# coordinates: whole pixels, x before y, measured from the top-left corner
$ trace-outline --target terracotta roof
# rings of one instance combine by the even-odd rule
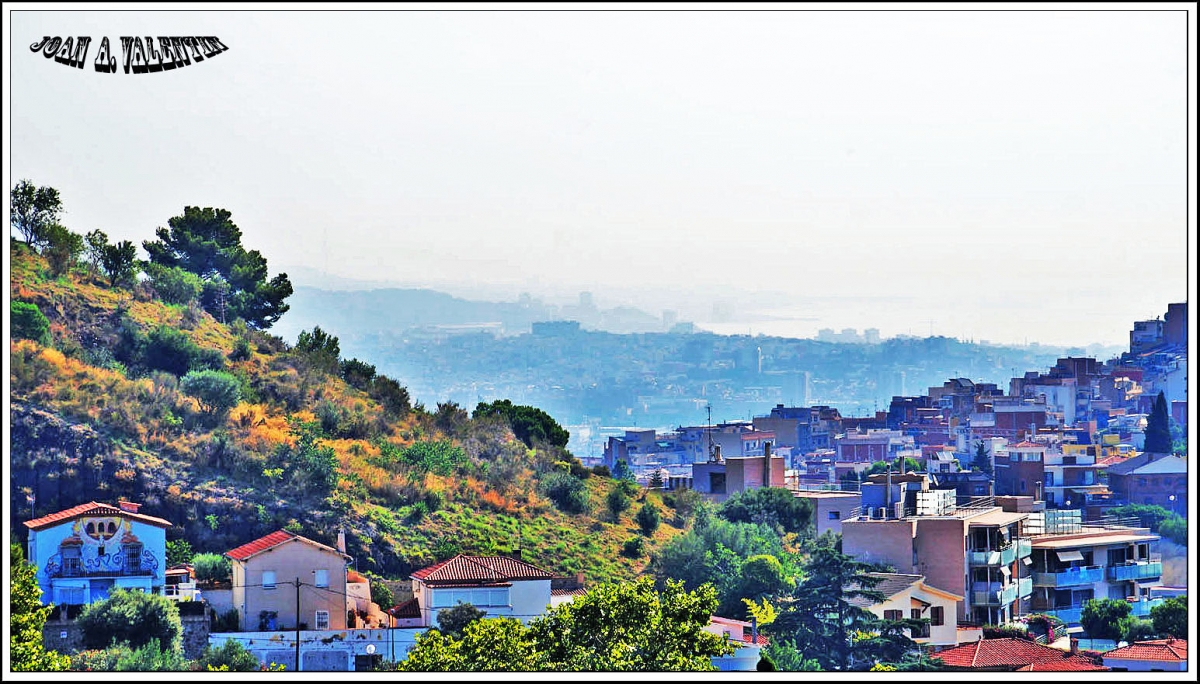
[[[581,588],[574,589],[551,589],[551,596],[581,596],[586,594],[588,590]]]
[[[394,617],[399,619],[410,618],[420,618],[421,616],[419,605],[415,597],[388,610],[387,612]]]
[[[414,572],[411,577],[427,584],[496,583],[506,581],[552,579],[552,574],[527,563],[503,556],[469,556],[461,554],[447,560]]]
[[[1179,638],[1174,640],[1155,640],[1139,642],[1104,653],[1105,660],[1110,658],[1134,660],[1187,661],[1187,641]]]
[[[224,554],[234,560],[245,561],[253,556],[284,543],[294,540],[301,541],[322,549],[339,555],[346,556],[338,550],[320,543],[285,530],[278,530],[258,539],[228,551]]]
[[[35,531],[66,521],[72,520],[85,515],[116,515],[162,527],[171,527],[172,523],[163,519],[138,513],[134,513],[109,504],[103,504],[92,501],[55,513],[32,520],[23,522],[26,527]]]
[[[1046,445],[1032,442],[1028,441],[1023,441],[1012,445],[1008,448],[1046,448]]]
[[[1033,665],[1040,671],[1085,670],[1101,670],[1106,668],[1094,664],[1090,659],[1023,639],[1013,638],[999,638],[982,640],[941,651],[935,655],[948,667],[958,669],[982,669],[1015,670]]]
[[[1043,663],[1037,663],[1018,668],[1016,671],[1025,672],[1080,671],[1110,671],[1109,667],[1096,665],[1085,658],[1078,657],[1073,659],[1069,658],[1058,661]]]
[[[765,646],[769,644],[767,637],[759,632],[756,640],[750,632],[743,632],[743,642],[754,645],[761,646]]]

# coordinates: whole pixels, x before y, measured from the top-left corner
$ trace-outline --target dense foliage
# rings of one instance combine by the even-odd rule
[[[437,617],[438,629],[444,634],[454,637],[461,637],[466,627],[472,623],[485,617],[486,612],[469,603],[460,602],[452,607],[440,610]]]
[[[65,671],[68,666],[68,658],[53,651],[45,651],[43,643],[43,626],[53,606],[42,606],[40,598],[42,593],[36,578],[36,568],[24,559],[23,550],[19,544],[11,544],[10,551],[9,580],[10,620],[9,665],[12,671]]]
[[[1120,640],[1122,636],[1121,620],[1129,616],[1132,608],[1128,601],[1120,599],[1090,599],[1085,603],[1080,615],[1080,624],[1091,639],[1103,639]]]
[[[135,649],[155,641],[162,651],[179,651],[181,647],[182,627],[177,604],[166,596],[117,588],[111,591],[107,599],[86,605],[78,620],[83,633],[85,647],[93,649],[103,649],[116,644],[125,643]]]
[[[13,300],[10,304],[10,312],[11,334],[14,339],[26,339],[35,341],[44,346],[49,346],[51,342],[50,328],[49,321],[35,304]]]
[[[545,411],[531,406],[515,405],[508,399],[487,403],[479,402],[472,416],[476,418],[494,415],[500,415],[507,421],[515,436],[531,448],[539,441],[558,447],[565,448],[569,440],[569,432],[563,428]]]
[[[1144,452],[1172,454],[1172,440],[1170,428],[1170,419],[1166,399],[1161,390],[1158,394],[1151,412],[1148,417],[1145,432]]]
[[[1150,615],[1154,631],[1163,636],[1170,636],[1181,639],[1186,639],[1188,634],[1188,607],[1186,595],[1167,599],[1162,603],[1151,608]]]
[[[802,533],[811,534],[813,522],[813,506],[810,500],[794,496],[788,489],[771,487],[752,489],[737,493],[725,501],[720,508],[721,516],[732,522],[742,522],[762,524],[772,528],[777,528],[786,533]]]

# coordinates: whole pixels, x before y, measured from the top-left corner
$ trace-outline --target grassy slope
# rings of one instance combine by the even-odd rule
[[[12,398],[93,428],[111,439],[111,449],[95,467],[114,476],[97,478],[97,491],[63,494],[63,507],[90,499],[107,500],[123,494],[146,502],[150,514],[167,513],[197,550],[222,551],[295,520],[306,535],[331,543],[337,523],[347,525],[351,552],[361,567],[397,577],[436,559],[435,551],[456,547],[463,552],[494,553],[515,549],[519,524],[525,559],[560,575],[583,571],[590,581],[632,577],[642,571],[647,559],[631,560],[620,555],[621,544],[637,532],[631,517],[641,503],[636,503],[614,524],[601,511],[611,480],[588,477],[592,513],[565,515],[536,491],[536,472],[546,467],[534,457],[507,482],[490,482],[479,473],[478,459],[446,477],[378,464],[375,438],[405,447],[417,440],[446,438],[427,414],[411,414],[399,421],[384,421],[377,403],[336,377],[315,373],[273,349],[279,345],[249,333],[259,346],[248,360],[229,364],[229,370],[243,377],[253,399],[236,407],[221,426],[204,426],[197,418],[197,406],[167,376],[127,377],[122,367],[89,365],[97,348],[113,344],[113,324],[122,308],[145,333],[162,323],[183,330],[198,346],[230,353],[239,334],[209,317],[123,289],[115,290],[81,270],[61,278],[49,277],[44,260],[17,247],[12,251],[12,299],[35,303],[51,321],[56,349],[44,349],[29,340],[10,344]],[[290,417],[312,420],[321,400],[366,417],[375,426],[369,438],[321,440],[338,454],[340,480],[331,498],[288,488],[259,474],[278,445],[290,442],[287,421]],[[41,477],[70,477],[93,464],[61,454],[28,454],[21,457],[53,465]],[[417,518],[413,504],[440,492],[440,508]],[[679,532],[664,523],[650,544],[652,549]],[[214,457],[219,432],[227,436],[224,456]],[[661,506],[657,492],[648,497]]]

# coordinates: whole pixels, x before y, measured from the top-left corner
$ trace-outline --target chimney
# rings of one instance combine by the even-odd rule
[[[1070,651],[1073,655],[1078,653],[1078,639],[1071,636],[1070,641]]]
[[[583,571],[581,571],[576,574],[576,588],[583,588],[585,580],[585,575]]]
[[[120,510],[132,513],[138,513],[141,504],[134,503],[129,501],[122,500],[118,502]]]
[[[714,456],[716,462],[722,462],[721,450],[721,446],[719,444],[714,446]]]
[[[336,546],[338,551],[344,554],[346,553],[346,541],[344,529],[339,528]]]
[[[772,486],[771,479],[771,449],[772,445],[770,441],[764,441],[763,445],[764,461],[764,466],[763,483],[764,487],[768,487]]]

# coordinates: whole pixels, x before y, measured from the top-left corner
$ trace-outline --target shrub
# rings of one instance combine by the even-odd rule
[[[46,346],[51,346],[51,341],[49,321],[36,304],[25,302],[11,301],[10,306],[11,334],[13,339],[25,339],[32,340]]]
[[[486,612],[469,603],[464,603],[460,601],[453,607],[440,610],[437,617],[439,630],[445,634],[457,637],[461,636],[463,631],[471,623],[484,617]]]
[[[180,672],[188,670],[188,664],[179,650],[161,649],[157,641],[152,641],[134,650],[126,643],[115,644],[102,650],[86,650],[71,657],[71,670],[76,671],[160,672]]]
[[[1128,601],[1117,599],[1090,599],[1085,603],[1081,612],[1080,623],[1090,638],[1119,640],[1121,638],[1120,621],[1130,615],[1132,608]]]
[[[227,639],[220,649],[206,646],[201,656],[196,662],[200,669],[207,671],[219,671],[242,672],[258,671],[262,669],[262,665],[257,658],[244,647],[238,639]]]
[[[191,561],[198,581],[221,581],[229,579],[231,575],[231,561],[223,555],[212,553],[196,554]]]
[[[167,563],[169,567],[188,563],[192,560],[194,553],[190,543],[186,540],[181,539],[179,540],[170,540],[166,542]]]
[[[86,648],[106,648],[114,644],[125,642],[136,649],[155,641],[162,651],[178,652],[181,647],[182,625],[176,603],[165,596],[121,589],[113,589],[107,599],[86,606],[79,618]]]
[[[186,395],[196,398],[204,412],[210,419],[222,417],[240,402],[240,384],[237,378],[228,373],[214,370],[202,370],[187,373],[180,382],[180,388]]]
[[[234,632],[239,630],[239,615],[236,608],[231,608],[218,616],[214,614],[211,629],[212,632]]]
[[[244,337],[239,337],[235,342],[233,350],[230,353],[228,358],[232,361],[242,361],[250,359],[252,355],[252,347],[250,341]]]
[[[560,472],[555,472],[547,475],[542,479],[541,486],[544,494],[563,512],[574,514],[582,513],[588,509],[590,495],[585,485],[578,479],[568,474]]]
[[[643,537],[639,536],[635,536],[627,540],[623,543],[621,554],[627,558],[636,559],[641,558],[644,554],[645,543]]]
[[[148,335],[141,360],[148,369],[166,371],[178,376],[183,376],[191,369],[194,361],[200,352],[199,347],[184,333],[166,326],[159,326]]]
[[[647,537],[652,536],[660,524],[660,515],[656,506],[651,501],[646,501],[636,515],[635,518],[641,532]]]
[[[1155,638],[1157,634],[1154,624],[1151,620],[1142,619],[1131,615],[1120,620],[1117,626],[1121,636],[1121,640],[1125,641],[1131,644],[1137,641],[1149,640]]]
[[[615,486],[608,494],[605,501],[608,510],[615,520],[626,510],[631,506],[631,501],[629,497],[621,487]]]

